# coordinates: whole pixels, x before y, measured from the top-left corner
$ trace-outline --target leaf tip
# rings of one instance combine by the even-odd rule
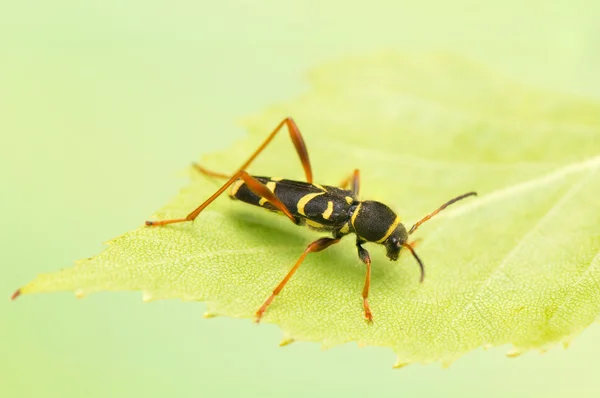
[[[295,342],[295,339],[290,337],[285,337],[280,341],[279,346],[282,347],[287,346]]]
[[[16,290],[15,291],[11,296],[11,300],[13,300],[13,301],[17,299],[21,294],[22,293],[20,288]]]
[[[515,358],[520,356],[524,353],[523,352],[515,348],[506,353],[506,356],[510,358]]]

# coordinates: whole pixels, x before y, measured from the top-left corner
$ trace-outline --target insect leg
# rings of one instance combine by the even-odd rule
[[[282,212],[296,224],[298,222],[286,206],[278,199],[276,195],[272,192],[262,183],[251,176],[246,172],[242,170],[239,171],[233,176],[220,188],[210,197],[197,208],[184,218],[178,219],[173,219],[157,221],[146,221],[146,225],[151,226],[157,226],[188,221],[192,221],[211,203],[227,189],[232,184],[239,179],[243,180],[251,191],[257,195],[264,198],[268,201],[275,207]]]
[[[291,139],[295,147],[297,153],[301,161],[305,174],[307,182],[312,183],[313,179],[311,166],[307,148],[299,129],[292,118],[288,117],[281,121],[278,125],[269,135],[265,140],[250,157],[246,162],[239,167],[238,171],[247,169],[249,166],[255,159],[267,146],[282,128],[285,124],[287,128]],[[194,167],[201,173],[208,176],[220,178],[230,178],[230,176],[223,173],[215,172],[209,170],[195,163]]]
[[[355,197],[358,197],[360,188],[360,173],[359,169],[355,169],[352,175],[349,176],[342,181],[339,186],[340,188],[345,189],[351,181],[352,183],[352,191]]]
[[[369,323],[373,323],[373,318],[368,301],[368,297],[370,285],[371,277],[371,261],[370,256],[368,251],[361,246],[362,241],[357,241],[356,245],[358,250],[358,254],[361,261],[365,263],[367,267],[365,282],[362,294],[365,317]]]
[[[321,251],[340,241],[340,239],[324,237],[317,240],[308,245],[306,249],[298,259],[295,264],[282,281],[277,286],[256,313],[256,322],[259,322],[268,306],[270,305],[273,300],[281,291],[297,270],[307,255],[310,253]]]
[[[291,139],[295,147],[297,153],[301,161],[306,176],[307,182],[312,183],[313,179],[311,166],[307,149],[304,141],[299,129],[294,121],[291,117],[287,117],[279,123],[277,127],[273,130],[265,140],[259,147],[242,166],[240,166],[239,170],[245,170],[265,148],[271,141],[277,133],[281,130],[284,125],[286,125]]]
[[[215,172],[209,170],[194,162],[193,167],[200,173],[210,177],[213,177],[225,179],[229,179],[231,176],[228,175],[223,173]]]

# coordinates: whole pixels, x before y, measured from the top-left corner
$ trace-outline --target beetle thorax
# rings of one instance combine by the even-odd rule
[[[392,235],[400,223],[400,220],[393,210],[386,205],[376,201],[363,201],[358,203],[351,216],[351,223],[354,230],[358,237],[366,241],[382,243]]]

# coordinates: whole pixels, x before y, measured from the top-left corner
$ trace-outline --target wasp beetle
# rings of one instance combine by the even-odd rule
[[[256,313],[256,321],[259,322],[267,308],[284,287],[309,253],[319,252],[340,241],[342,237],[351,234],[356,234],[356,246],[360,260],[366,265],[366,276],[362,294],[364,315],[368,322],[372,322],[373,317],[368,300],[371,275],[371,261],[369,253],[363,246],[367,241],[383,245],[390,260],[396,261],[403,247],[412,253],[421,270],[420,282],[424,280],[424,266],[413,247],[414,243],[408,243],[408,237],[422,224],[453,203],[477,193],[469,192],[451,199],[413,225],[408,231],[393,210],[382,202],[367,200],[359,200],[360,174],[358,168],[337,187],[317,184],[313,182],[313,176],[307,148],[300,132],[293,119],[289,117],[280,122],[253,154],[238,169],[232,176],[208,170],[199,165],[195,165],[196,169],[204,175],[228,180],[215,193],[184,218],[145,222],[149,226],[157,226],[194,220],[208,205],[229,188],[229,197],[257,206],[286,215],[295,225],[305,225],[314,230],[331,233],[333,237],[323,237],[309,244],[288,273],[276,287]],[[305,170],[306,182],[270,177],[253,176],[247,173],[246,169],[265,148],[285,125]]]

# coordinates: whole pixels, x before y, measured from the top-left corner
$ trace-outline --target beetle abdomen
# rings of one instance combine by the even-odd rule
[[[315,229],[330,229],[341,225],[347,220],[349,207],[354,200],[350,191],[343,190],[339,188],[306,183],[297,181],[265,177],[253,177],[266,185],[269,190],[275,194],[294,216],[307,220],[308,225]],[[253,205],[262,207],[272,211],[280,212],[265,199],[253,193],[241,179],[232,185],[229,193],[231,197]]]

